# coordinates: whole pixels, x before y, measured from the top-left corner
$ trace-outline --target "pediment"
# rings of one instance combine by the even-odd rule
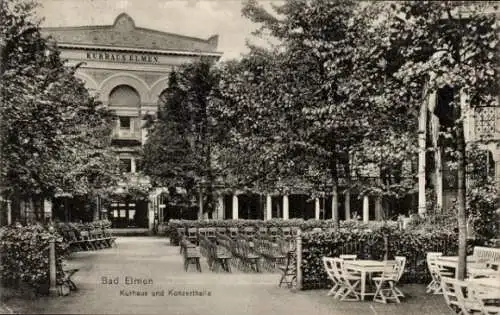
[[[97,26],[63,27],[57,27],[43,28],[42,33],[46,36],[51,36],[54,40],[60,44],[98,46],[107,46],[127,48],[135,48],[157,50],[216,52],[218,43],[218,36],[214,35],[207,39],[203,39],[138,27],[136,26],[134,20],[128,15],[122,12],[115,20],[113,25]]]

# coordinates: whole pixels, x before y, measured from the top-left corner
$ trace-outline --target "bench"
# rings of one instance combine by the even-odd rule
[[[473,255],[472,255],[475,261],[479,262],[490,263],[499,263],[500,261],[500,249],[498,248],[483,247],[479,246],[475,246],[473,251]]]

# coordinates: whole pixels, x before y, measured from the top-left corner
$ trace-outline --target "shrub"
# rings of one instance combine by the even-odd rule
[[[26,283],[39,291],[47,291],[49,282],[49,239],[55,239],[56,255],[56,269],[57,273],[56,278],[58,284],[62,284],[64,276],[62,269],[62,262],[67,253],[68,246],[57,232],[52,232],[46,227],[36,224],[36,225],[12,227],[5,228],[0,235],[0,241],[1,263],[3,267],[1,272],[3,284],[7,286],[16,286],[22,283]]]

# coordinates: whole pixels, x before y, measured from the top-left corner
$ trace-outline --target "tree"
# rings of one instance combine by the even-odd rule
[[[1,41],[3,45],[1,55],[1,81],[0,89],[2,104],[0,111],[1,120],[0,135],[2,158],[1,172],[2,194],[15,199],[51,198],[60,193],[75,195],[86,195],[115,182],[116,178],[117,164],[109,148],[111,127],[115,117],[88,94],[83,84],[73,76],[78,67],[65,67],[57,49],[51,42],[41,36],[39,22],[34,19],[34,11],[37,5],[33,0],[2,1],[0,5]]]
[[[466,192],[465,181],[466,149],[463,122],[472,107],[492,105],[498,89],[495,73],[495,57],[498,40],[494,25],[496,17],[482,13],[480,5],[472,4],[464,8],[463,3],[449,2],[428,2],[406,1],[399,3],[391,3],[389,9],[392,16],[388,19],[387,32],[382,34],[379,46],[381,50],[392,50],[404,58],[404,62],[397,65],[392,75],[400,87],[412,85],[422,90],[427,86],[426,92],[430,93],[445,87],[452,89],[455,93],[447,117],[440,117],[441,122],[450,117],[451,122],[443,132],[444,136],[452,140],[451,152],[456,166],[458,180],[457,201],[457,218],[459,230],[459,252],[460,260],[457,272],[459,278],[463,279],[465,274],[466,238]],[[411,102],[409,106],[416,106],[416,102]]]
[[[161,105],[158,118],[152,125],[149,138],[145,146],[144,154],[145,170],[146,174],[151,175],[155,183],[168,187],[172,195],[178,195],[176,192],[179,188],[187,193],[180,200],[176,200],[175,204],[194,205],[199,193],[204,192],[203,211],[211,213],[214,207],[213,196],[213,187],[215,180],[212,146],[212,127],[213,123],[208,111],[210,94],[217,81],[217,77],[212,69],[212,62],[204,59],[190,64],[186,64],[177,72],[171,74],[169,85],[164,98],[160,100]]]

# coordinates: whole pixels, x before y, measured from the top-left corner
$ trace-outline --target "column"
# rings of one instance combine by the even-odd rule
[[[364,197],[363,195],[363,221],[364,223],[368,223],[369,221],[369,198],[366,194]]]
[[[283,198],[283,219],[288,220],[289,218],[289,204],[288,195],[284,195]]]
[[[10,225],[12,224],[12,213],[11,202],[9,199],[7,202],[7,224]]]
[[[375,216],[376,220],[382,220],[382,197],[378,196],[377,196],[375,200]]]
[[[350,220],[351,219],[350,202],[350,192],[348,189],[345,193],[344,207],[345,209],[345,218],[346,220]]]
[[[136,173],[136,160],[135,158],[131,158],[131,173]]]
[[[200,191],[199,196],[199,203],[198,220],[204,219],[203,218],[203,195]]]
[[[148,216],[149,230],[152,231],[154,227],[154,217],[155,213],[153,204],[152,203],[148,203]]]
[[[232,205],[232,219],[238,219],[239,213],[238,196],[235,194],[233,194]]]
[[[319,198],[315,198],[315,219],[318,220],[320,219],[320,202]]]
[[[267,194],[266,197],[266,220],[271,220],[272,218],[272,198],[270,194]]]
[[[497,150],[493,150],[493,159],[495,162],[495,183],[498,191],[500,191],[500,149],[495,149]]]
[[[332,218],[333,222],[338,222],[338,196],[337,187],[334,187],[333,191],[332,192],[332,204],[331,202],[332,210],[331,208],[332,214]]]
[[[219,195],[217,198],[217,217],[215,217],[219,220],[223,220],[224,218],[224,197],[223,195]]]

